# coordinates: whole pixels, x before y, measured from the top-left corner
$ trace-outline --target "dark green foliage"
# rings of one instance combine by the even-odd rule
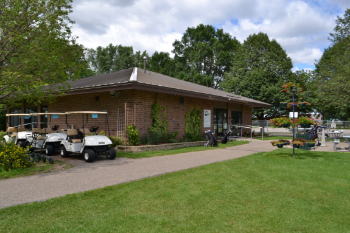
[[[157,94],[156,94],[154,103],[153,104],[151,108],[151,114],[152,124],[148,130],[149,133],[153,139],[158,140],[160,140],[159,141],[155,143],[167,141],[166,140],[166,138],[168,130],[168,122],[166,118],[166,106],[160,107],[157,101]]]
[[[143,58],[144,56],[149,57],[145,50],[142,54],[139,50],[134,53],[133,46],[126,46],[109,44],[108,46],[104,47],[100,46],[95,49],[89,49],[87,53],[88,60],[92,71],[97,74],[101,74],[114,72],[120,70],[127,69],[133,67],[138,67],[143,68],[143,63],[144,65]],[[86,71],[87,73],[90,71]]]
[[[350,61],[350,39],[349,35],[350,27],[350,9],[347,9],[343,18],[339,16],[336,22],[336,26],[333,33],[330,34],[331,38],[329,38],[332,43],[330,47],[325,50],[320,60],[316,64],[316,69],[314,72],[313,85],[316,95],[315,102],[318,103],[315,107],[320,112],[328,119],[330,118],[344,120],[349,120],[350,112],[350,71],[349,67]]]
[[[201,24],[194,28],[188,28],[184,34],[181,40],[176,40],[173,44],[174,48],[172,52],[175,54],[174,61],[174,65],[175,72],[173,73],[174,77],[206,86],[211,87],[217,87],[222,80],[225,72],[229,72],[232,64],[234,55],[240,44],[236,39],[231,37],[229,33],[224,33],[222,29],[215,29],[214,26]]]
[[[249,36],[244,42],[234,57],[231,70],[226,75],[222,84],[223,90],[230,92],[257,100],[272,104],[272,109],[253,109],[253,114],[259,119],[263,119],[266,117],[274,117],[280,115],[279,109],[279,105],[281,101],[288,99],[281,91],[283,84],[292,79],[293,74],[291,70],[293,66],[291,59],[287,55],[285,51],[276,40],[270,40],[267,34],[263,33],[257,33]]]
[[[194,107],[194,108],[187,113],[185,121],[186,121],[185,129],[185,133],[186,133],[184,138],[188,141],[198,141],[203,139],[201,135],[201,127],[202,123],[201,110],[195,106]]]
[[[20,101],[24,99],[28,102],[39,102],[43,99],[52,101],[57,95],[67,91],[69,81],[80,78],[81,70],[85,69],[87,64],[84,60],[84,49],[82,45],[78,44],[75,37],[71,35],[71,24],[73,23],[68,16],[72,11],[72,0],[34,0],[22,1],[13,0],[9,1],[1,1],[0,6],[0,85],[1,83],[0,99],[11,104],[15,101]],[[61,82],[61,86],[56,84]]]
[[[112,147],[116,147],[118,145],[124,145],[124,143],[123,139],[120,138],[116,136],[115,137],[111,136],[108,136],[108,137],[112,142],[111,148]]]
[[[127,126],[126,131],[127,136],[128,140],[130,146],[135,146],[139,144],[139,132],[136,128],[134,124]]]

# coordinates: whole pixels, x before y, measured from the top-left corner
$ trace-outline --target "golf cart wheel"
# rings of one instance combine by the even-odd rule
[[[116,152],[115,148],[111,147],[108,149],[108,151],[107,155],[106,155],[108,159],[112,160],[116,158]]]
[[[95,152],[91,149],[86,149],[84,152],[84,158],[86,162],[90,162],[89,163],[94,161],[95,159]]]
[[[60,153],[62,158],[68,157],[69,155],[64,146],[62,145],[60,148]]]
[[[206,143],[205,142],[204,147],[208,147],[208,144]]]
[[[52,164],[54,163],[54,158],[50,157],[51,158],[48,158],[49,163]]]
[[[17,144],[18,146],[24,148],[25,146],[25,141],[21,141],[23,140],[17,142]]]
[[[46,162],[47,157],[46,156],[42,156],[42,161],[45,162]]]
[[[53,146],[54,145],[48,144],[46,146],[46,155],[48,156],[52,156],[54,152],[54,150]]]
[[[38,164],[41,158],[38,156],[36,157],[36,161]]]

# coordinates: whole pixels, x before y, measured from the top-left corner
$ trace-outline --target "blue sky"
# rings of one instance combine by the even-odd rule
[[[255,0],[165,0],[106,0],[102,1],[92,0],[74,0],[73,5],[73,12],[70,16],[76,23],[73,27],[73,34],[79,37],[78,41],[89,49],[110,44],[121,44],[127,46],[133,46],[135,50],[145,50],[151,55],[155,51],[163,51],[171,53],[173,41],[180,39],[188,27],[195,27],[199,24],[210,24],[225,31],[242,42],[251,34],[262,32],[267,33],[271,39],[275,39],[286,51],[292,59],[294,66],[293,70],[314,69],[315,60],[320,59],[324,50],[330,43],[327,38],[335,26],[336,16],[342,16],[347,8],[350,8],[350,0],[323,0],[317,1],[297,0],[293,1],[283,0],[271,0],[267,1]]]

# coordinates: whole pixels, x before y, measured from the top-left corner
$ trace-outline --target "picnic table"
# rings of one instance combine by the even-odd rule
[[[334,143],[333,147],[335,151],[343,152],[347,152],[350,151],[350,141],[349,143],[350,134],[344,134],[343,137],[347,141],[348,145],[348,147],[339,147],[338,144],[340,143],[340,139],[343,132],[343,130],[335,130],[328,133],[330,137],[334,138]]]

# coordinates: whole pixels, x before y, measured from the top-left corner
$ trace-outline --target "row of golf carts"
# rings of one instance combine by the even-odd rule
[[[98,126],[93,126],[88,129],[85,128],[90,117],[92,120],[97,119],[99,115],[105,116],[105,131],[109,133],[108,114],[106,112],[78,111],[76,112],[54,113],[11,114],[7,114],[6,117],[21,116],[31,120],[35,115],[39,120],[39,116],[44,115],[48,116],[49,122],[44,124],[51,127],[41,128],[42,122],[34,122],[7,128],[7,132],[8,134],[4,136],[5,143],[13,142],[21,147],[28,147],[32,146],[35,149],[39,149],[41,155],[41,150],[45,150],[47,156],[52,156],[56,150],[60,150],[61,157],[68,157],[71,153],[84,155],[85,162],[93,162],[97,156],[104,155],[109,159],[115,159],[116,155],[116,151],[115,148],[111,147],[112,141],[107,136],[101,135],[97,135]],[[81,128],[77,128],[73,125],[68,125],[68,117],[71,115],[82,115],[82,124]],[[66,125],[65,129],[60,129],[60,125],[54,125],[50,126],[52,117],[54,119],[60,117],[65,117]]]

